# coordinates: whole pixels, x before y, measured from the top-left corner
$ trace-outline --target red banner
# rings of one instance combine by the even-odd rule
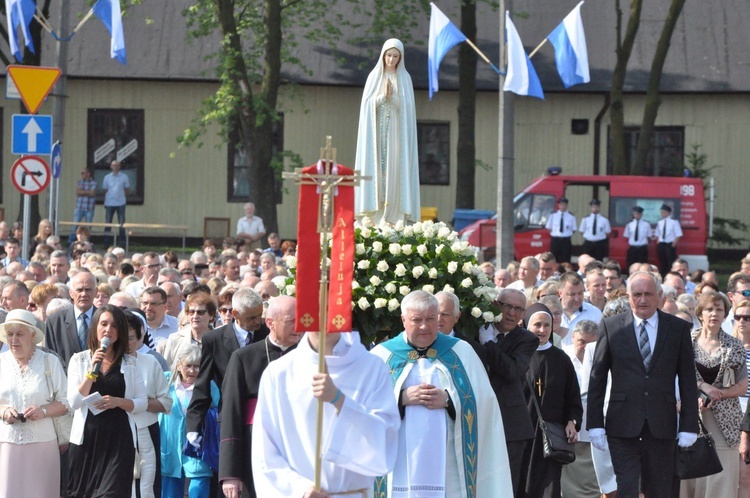
[[[331,248],[331,259],[328,310],[328,332],[343,332],[352,330],[352,284],[354,265],[354,188],[350,186],[342,186],[337,188],[334,200],[333,234]],[[349,176],[354,174],[352,170],[339,165],[337,174]]]
[[[327,332],[344,332],[352,330],[352,314],[351,310],[352,292],[351,288],[354,266],[354,188],[350,186],[337,186],[333,198],[331,267],[329,273],[330,281],[329,286]],[[302,184],[300,188],[300,194],[298,214],[298,233],[296,279],[296,294],[297,298],[295,332],[320,331],[319,303],[320,273],[320,233],[317,232],[320,209],[318,186]],[[323,175],[322,165],[320,163],[303,169],[301,173],[309,175]],[[347,176],[354,175],[353,170],[336,164],[334,174]]]
[[[302,184],[300,189],[298,216],[296,283],[296,315],[295,332],[319,331],[319,297],[320,275],[320,235],[317,230],[319,207],[319,197],[316,186]],[[313,175],[318,174],[318,165],[313,165],[303,169],[301,173]]]

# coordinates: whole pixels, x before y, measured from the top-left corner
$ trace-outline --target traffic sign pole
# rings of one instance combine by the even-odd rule
[[[31,209],[31,197],[29,194],[25,194],[24,197],[23,230],[22,253],[22,258],[28,261],[29,257],[29,245]]]

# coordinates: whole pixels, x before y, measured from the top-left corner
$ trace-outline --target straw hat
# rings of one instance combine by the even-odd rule
[[[6,326],[13,324],[18,324],[23,325],[34,331],[36,335],[34,340],[36,344],[40,344],[44,339],[44,332],[36,326],[37,321],[35,316],[30,311],[19,309],[9,311],[4,323],[0,325],[0,342],[7,342]]]

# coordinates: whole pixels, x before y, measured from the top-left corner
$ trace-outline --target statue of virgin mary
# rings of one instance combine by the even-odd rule
[[[421,219],[419,172],[415,104],[412,80],[405,67],[403,43],[396,39],[389,39],[384,44],[377,64],[368,77],[361,102],[355,168],[360,174],[370,176],[371,180],[365,180],[355,191],[356,215],[369,216],[376,224],[382,221],[394,224],[399,220],[415,222]]]

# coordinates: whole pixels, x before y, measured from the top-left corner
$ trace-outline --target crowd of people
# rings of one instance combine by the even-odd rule
[[[317,374],[318,335],[295,333],[295,298],[279,295],[278,280],[287,278],[286,262],[296,247],[256,222],[237,227],[245,236],[226,239],[220,247],[210,240],[188,258],[152,252],[130,254],[111,246],[104,255],[95,252],[84,226],[71,246],[63,250],[44,219],[28,262],[20,259],[18,239],[0,222],[0,242],[6,254],[0,278],[0,415],[0,496],[161,496],[165,497],[366,496],[374,488],[384,496],[421,496],[421,490],[432,489],[436,496],[597,497],[601,496],[748,497],[750,486],[747,402],[750,337],[750,256],[721,290],[715,272],[690,272],[686,261],[677,258],[665,274],[648,263],[636,262],[624,273],[616,262],[580,255],[576,267],[546,252],[499,269],[486,262],[481,268],[499,287],[495,305],[503,317],[471,339],[454,329],[462,312],[455,294],[414,291],[401,301],[404,333],[367,351],[356,332],[328,335],[325,350],[328,373]],[[707,477],[678,481],[673,474],[676,446],[690,447],[702,431],[712,434],[724,471]],[[577,458],[567,466],[545,457],[540,418],[562,426]],[[316,400],[325,400],[321,489],[314,488]],[[266,250],[247,247],[261,239],[267,242]]]

